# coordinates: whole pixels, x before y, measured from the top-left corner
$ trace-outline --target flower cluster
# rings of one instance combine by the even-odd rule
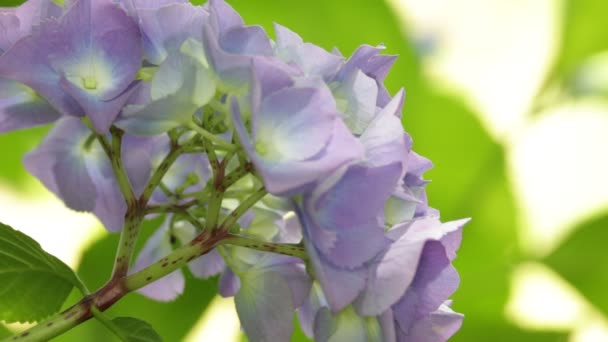
[[[49,0],[29,0],[20,7],[0,10],[0,133],[55,122],[54,126],[40,146],[24,158],[26,168],[73,210],[93,212],[110,232],[121,231],[130,217],[130,197],[139,198],[138,212],[148,218],[163,214],[164,222],[141,249],[131,273],[141,269],[204,234],[228,235],[233,243],[222,244],[188,264],[191,273],[204,279],[219,274],[219,294],[233,297],[244,331],[252,341],[288,341],[293,331],[293,314],[296,310],[303,331],[320,341],[445,341],[459,329],[463,316],[452,311],[449,298],[460,282],[453,264],[465,220],[441,223],[438,212],[427,205],[423,174],[432,164],[412,150],[412,139],[403,130],[400,117],[404,100],[403,90],[391,97],[383,82],[396,56],[381,55],[383,47],[361,46],[348,58],[302,40],[297,34],[277,24],[273,41],[260,26],[246,26],[239,14],[222,0],[196,6],[181,0],[68,0],[62,7]],[[172,300],[184,290],[184,275],[178,270],[140,289],[140,293],[157,300]],[[303,257],[280,246],[301,247]]]

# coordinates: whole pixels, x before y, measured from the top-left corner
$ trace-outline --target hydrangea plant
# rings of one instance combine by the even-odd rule
[[[277,24],[273,41],[260,26],[247,26],[237,12],[222,0],[212,0],[200,7],[181,0],[69,0],[60,6],[49,0],[29,0],[19,7],[0,9],[0,133],[53,122],[53,128],[37,148],[24,157],[25,168],[72,210],[93,213],[110,233],[121,233],[112,275],[106,285],[91,294],[66,265],[43,251],[34,241],[7,226],[0,225],[0,320],[41,322],[10,341],[48,340],[95,316],[124,340],[130,340],[128,327],[146,324],[131,318],[109,318],[102,312],[132,291],[159,301],[172,301],[184,291],[183,267],[200,279],[219,275],[218,293],[233,298],[244,331],[251,341],[289,341],[294,329],[294,311],[304,333],[318,341],[398,341],[435,342],[448,340],[460,327],[463,316],[451,309],[450,297],[460,282],[453,264],[466,220],[441,223],[438,211],[428,206],[423,175],[432,163],[412,150],[412,139],[401,127],[404,90],[391,95],[383,83],[396,57],[382,54],[383,46],[362,45],[349,58],[304,41],[297,34]],[[137,254],[134,249],[142,222],[161,216],[163,223]],[[68,309],[47,319],[60,307],[73,285],[81,289],[85,298]],[[30,308],[19,298],[26,294],[42,299],[38,308]],[[44,289],[35,283],[46,281]]]

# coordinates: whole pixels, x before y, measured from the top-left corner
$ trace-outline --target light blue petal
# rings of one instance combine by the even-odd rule
[[[36,150],[32,151],[24,157],[24,164],[27,170],[35,176],[48,188],[64,201],[68,207],[80,211],[91,211],[95,208],[96,188],[88,172],[85,161],[83,145],[88,135],[88,129],[76,118],[66,118],[59,121]]]
[[[60,115],[50,104],[39,96],[30,88],[17,82],[6,79],[0,78],[0,94],[2,94],[2,98],[0,98],[0,133],[8,132],[13,130],[32,127],[49,123],[58,119]]]
[[[279,275],[273,272],[263,272],[252,270],[244,275],[241,288],[235,298],[235,304],[241,323],[246,334],[251,341],[289,341],[293,332],[293,315],[295,308],[293,304],[290,289],[286,281]]]

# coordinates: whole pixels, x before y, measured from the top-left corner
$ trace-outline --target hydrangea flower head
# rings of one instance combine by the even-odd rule
[[[405,90],[391,92],[383,83],[397,57],[382,54],[383,46],[362,45],[349,57],[304,41],[298,34],[276,23],[274,41],[261,26],[250,26],[225,0],[212,0],[198,7],[184,0],[71,0],[59,7],[49,0],[29,0],[18,8],[0,10],[0,133],[55,122],[47,137],[23,159],[27,170],[71,209],[93,213],[108,230],[137,238],[137,223],[163,214],[163,221],[137,254],[131,274],[136,274],[206,240],[209,249],[182,260],[194,276],[206,279],[218,275],[219,294],[233,298],[244,331],[252,341],[289,341],[294,330],[294,311],[305,334],[320,341],[446,342],[460,327],[463,316],[453,311],[450,299],[460,282],[453,264],[466,220],[441,222],[439,211],[429,206],[423,175],[433,164],[413,150],[413,138],[403,130],[401,115],[405,102]],[[172,301],[184,291],[185,277],[181,269],[170,269],[165,277],[141,287],[137,292],[155,300]]]

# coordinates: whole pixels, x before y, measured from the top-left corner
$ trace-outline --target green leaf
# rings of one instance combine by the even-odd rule
[[[9,322],[29,322],[39,320],[58,311],[78,281],[72,270],[60,260],[44,251],[37,242],[26,235],[0,223],[0,304],[0,319]]]
[[[571,82],[575,81],[579,67],[591,57],[603,51],[608,50],[608,30],[598,29],[605,26],[606,13],[608,13],[608,3],[604,0],[566,0],[563,6],[563,22],[561,46],[555,62],[549,73],[541,92],[549,89],[555,82],[559,82],[567,86],[572,86]]]
[[[608,272],[604,271],[608,263],[608,254],[606,250],[606,243],[608,239],[608,214],[602,217],[581,224],[567,240],[546,259],[546,263],[553,268],[580,291],[589,301],[604,313],[608,315],[608,297],[605,292],[608,287]]]
[[[38,127],[23,130],[12,131],[8,133],[0,134],[0,147],[2,151],[2,166],[0,169],[0,181],[4,181],[3,185],[12,187],[16,190],[23,190],[18,187],[23,185],[26,181],[31,178],[22,163],[22,159],[25,154],[32,149],[39,143],[49,130],[50,125]]]
[[[6,338],[9,337],[13,335],[13,332],[12,332],[2,324],[0,322],[0,339]]]
[[[556,65],[556,72],[571,72],[573,68],[589,57],[601,51],[608,49],[608,31],[600,29],[605,24],[606,14],[608,11],[608,3],[604,0],[568,0],[565,5],[564,12],[565,16],[564,21],[562,46]]]
[[[112,323],[121,330],[121,335],[126,338],[125,341],[128,342],[155,342],[162,341],[162,339],[149,323],[135,318],[129,317],[119,317],[112,319]]]

